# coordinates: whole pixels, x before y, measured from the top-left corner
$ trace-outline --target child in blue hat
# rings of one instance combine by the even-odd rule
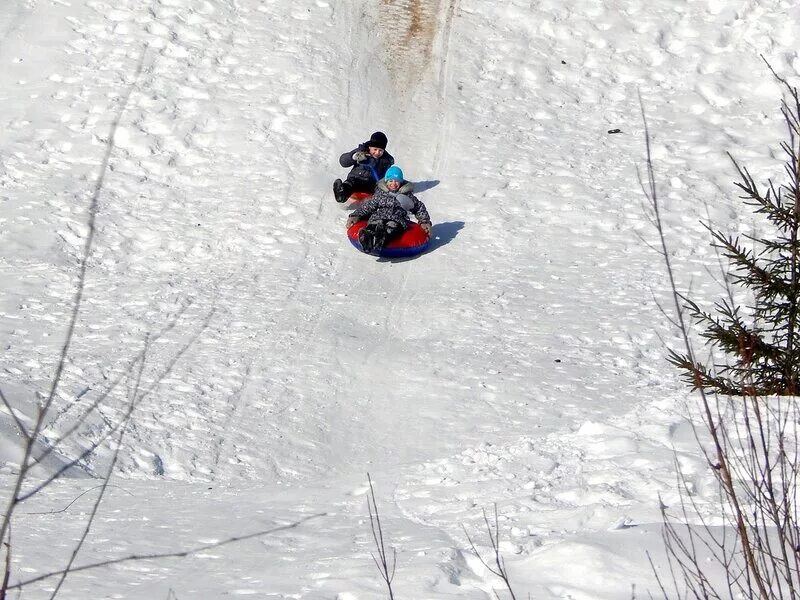
[[[345,180],[336,179],[333,185],[333,191],[337,202],[343,203],[355,192],[362,192],[373,193],[377,184],[384,176],[388,168],[394,164],[394,158],[385,150],[388,142],[386,135],[380,131],[375,131],[368,140],[356,148],[341,155],[339,160],[340,166],[352,169]]]
[[[429,235],[432,228],[431,219],[424,204],[413,193],[413,184],[405,180],[402,170],[397,166],[390,166],[383,179],[378,182],[373,197],[363,203],[352,212],[346,223],[347,229],[361,220],[368,219],[367,225],[359,233],[359,241],[365,253],[378,253],[388,242],[401,235],[411,223],[408,217],[409,213],[414,215],[423,230]]]

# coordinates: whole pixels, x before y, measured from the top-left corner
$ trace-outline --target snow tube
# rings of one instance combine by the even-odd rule
[[[399,237],[394,239],[387,244],[377,255],[383,257],[392,258],[411,257],[422,253],[428,246],[430,242],[430,238],[421,227],[418,223],[412,223]],[[348,229],[347,234],[350,241],[353,246],[360,251],[363,251],[358,238],[359,233],[367,224],[367,220],[362,220],[353,225]]]
[[[356,202],[360,202],[364,200],[372,197],[373,193],[363,192],[355,192],[349,196],[349,200]]]

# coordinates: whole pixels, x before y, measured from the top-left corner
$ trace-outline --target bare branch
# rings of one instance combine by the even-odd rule
[[[106,474],[100,488],[100,492],[94,503],[82,535],[74,547],[68,563],[52,593],[51,600],[55,599],[71,569],[90,532],[100,506],[104,497],[118,459],[123,440],[135,408],[140,399],[139,392],[145,362],[144,357],[141,362],[134,388],[130,396],[130,400],[128,409],[122,420],[122,424],[115,449]],[[146,339],[144,344],[146,350],[150,341]]]
[[[198,546],[187,550],[163,553],[141,554],[134,554],[119,558],[72,567],[68,572],[75,573],[128,562],[174,558],[184,558],[216,548],[234,543],[248,540],[295,528],[309,520],[323,516],[328,513],[318,513],[304,518],[291,524],[262,531],[234,537],[219,542]],[[54,577],[63,575],[65,570],[47,573],[12,585],[7,589],[21,589],[32,584]]]
[[[131,359],[128,365],[92,403],[85,408],[70,427],[48,445],[46,449],[35,459],[37,463],[42,461],[53,452],[58,449],[63,442],[72,436],[99,407],[130,374],[143,358],[146,350],[142,351]],[[181,308],[158,333],[151,336],[151,343],[154,343],[172,331],[188,308],[193,304],[188,300]],[[57,416],[48,426],[53,426],[57,423],[58,419],[68,413],[70,406],[65,411]],[[86,456],[82,455],[78,462]]]
[[[112,436],[126,423],[123,417],[117,424],[112,426],[77,457],[63,465],[54,473],[26,493],[19,495],[18,502],[20,503],[30,498],[59,478],[65,472],[79,463],[86,457],[92,454],[98,447]],[[172,371],[179,360],[194,344],[200,336],[207,328],[215,312],[213,308],[208,314],[202,324],[195,333],[172,358],[147,389],[143,392],[139,402],[150,396],[150,395]],[[146,350],[139,354],[140,364],[144,364]]]
[[[24,455],[20,463],[20,470],[17,476],[0,524],[0,540],[4,540],[15,508],[19,501],[19,493],[28,475],[29,469],[33,466],[30,462],[35,442],[43,428],[48,413],[56,396],[67,361],[82,304],[87,275],[88,263],[94,242],[96,217],[99,209],[99,201],[114,148],[114,137],[124,114],[133,91],[136,87],[142,71],[147,50],[145,45],[130,85],[123,96],[111,125],[108,139],[90,204],[87,226],[88,230],[81,257],[73,304],[64,340],[49,392],[39,408],[38,414],[25,446]]]
[[[85,495],[94,490],[101,489],[103,484],[89,488],[80,494],[71,501],[63,508],[55,511],[33,512],[20,512],[17,514],[30,515],[49,515],[67,512],[72,505]],[[109,485],[106,487],[121,489],[133,497],[132,493],[119,486]]]
[[[9,527],[9,541],[2,544],[5,548],[5,557],[2,586],[0,586],[0,600],[5,600],[7,596],[7,592],[9,588],[9,584],[11,572],[11,532]]]
[[[31,438],[25,426],[21,421],[17,415],[16,412],[7,399],[1,388],[0,389],[0,399],[8,411],[17,426],[20,433],[24,440],[28,441]]]
[[[373,483],[370,474],[367,474],[370,491],[367,501],[370,523],[373,540],[377,550],[378,557],[377,559],[373,553],[372,557],[379,571],[381,576],[387,587],[390,600],[394,600],[392,585],[396,567],[396,551],[392,548],[393,556],[391,568],[389,567],[382,529],[375,496]]]
[[[486,569],[494,575],[500,578],[504,583],[512,599],[516,600],[515,594],[511,585],[504,561],[499,549],[499,520],[497,506],[498,505],[494,504],[494,531],[485,510],[482,511],[483,518],[493,555],[494,566],[491,566],[483,557],[476,547],[466,528],[462,524],[462,527],[473,552]]]

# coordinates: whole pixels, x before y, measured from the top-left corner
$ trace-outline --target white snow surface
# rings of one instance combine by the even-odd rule
[[[669,309],[670,293],[636,172],[645,165],[640,96],[647,115],[670,250],[680,286],[711,304],[721,291],[713,275],[718,263],[700,219],[733,233],[757,231],[759,224],[737,198],[729,151],[760,181],[781,174],[781,90],[761,57],[795,86],[800,76],[800,10],[794,1],[760,0],[10,0],[0,3],[0,388],[27,425],[51,386],[72,309],[95,187],[103,174],[83,301],[62,382],[40,448],[67,432],[83,409],[100,400],[100,415],[84,423],[36,474],[45,477],[100,439],[138,390],[141,397],[122,443],[111,485],[76,564],[147,554],[178,552],[294,523],[292,528],[175,558],[135,561],[71,574],[57,596],[64,599],[277,598],[364,600],[387,597],[375,566],[366,502],[370,472],[388,545],[397,551],[396,598],[488,598],[503,586],[472,554],[465,529],[483,553],[488,550],[482,511],[498,511],[502,552],[518,597],[611,600],[659,593],[645,552],[661,557],[659,501],[677,503],[676,458],[693,487],[698,514],[714,522],[716,491],[690,425],[692,401],[664,356],[678,338],[658,305]],[[333,201],[331,181],[346,174],[337,157],[379,129],[388,133],[390,151],[416,186],[435,223],[432,247],[414,260],[380,260],[355,252],[343,232],[348,208]],[[12,584],[64,567],[81,533],[117,444],[107,442],[57,483],[19,506],[12,531]],[[21,459],[20,440],[8,410],[0,413],[0,473],[6,498]],[[22,599],[50,598],[53,578],[23,588]]]

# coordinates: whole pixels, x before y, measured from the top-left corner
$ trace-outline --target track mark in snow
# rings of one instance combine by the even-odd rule
[[[447,92],[449,80],[450,39],[458,3],[458,0],[448,0],[440,28],[441,50],[440,66],[437,86],[441,124],[433,161],[433,169],[436,174],[445,171],[447,167],[447,149],[451,135],[450,131],[452,126],[449,113],[444,107],[447,105]]]
[[[445,170],[452,125],[449,112],[444,110],[451,78],[449,69],[451,38],[455,19],[459,9],[459,0],[383,0],[379,22],[375,26],[376,34],[382,41],[381,45],[384,57],[384,63],[394,90],[390,99],[397,102],[393,112],[406,115],[409,131],[426,131],[437,132],[434,138],[418,146],[414,141],[418,138],[412,135],[411,140],[398,140],[402,145],[412,144],[406,151],[417,157],[417,165],[411,164],[406,166],[437,172]],[[390,27],[382,24],[390,22]]]
[[[392,24],[381,30],[381,34],[386,37],[384,45],[385,61],[399,90],[407,90],[428,68],[432,57],[434,41],[438,27],[437,17],[440,5],[440,1],[410,0],[383,0],[384,8],[381,12],[381,21]]]

